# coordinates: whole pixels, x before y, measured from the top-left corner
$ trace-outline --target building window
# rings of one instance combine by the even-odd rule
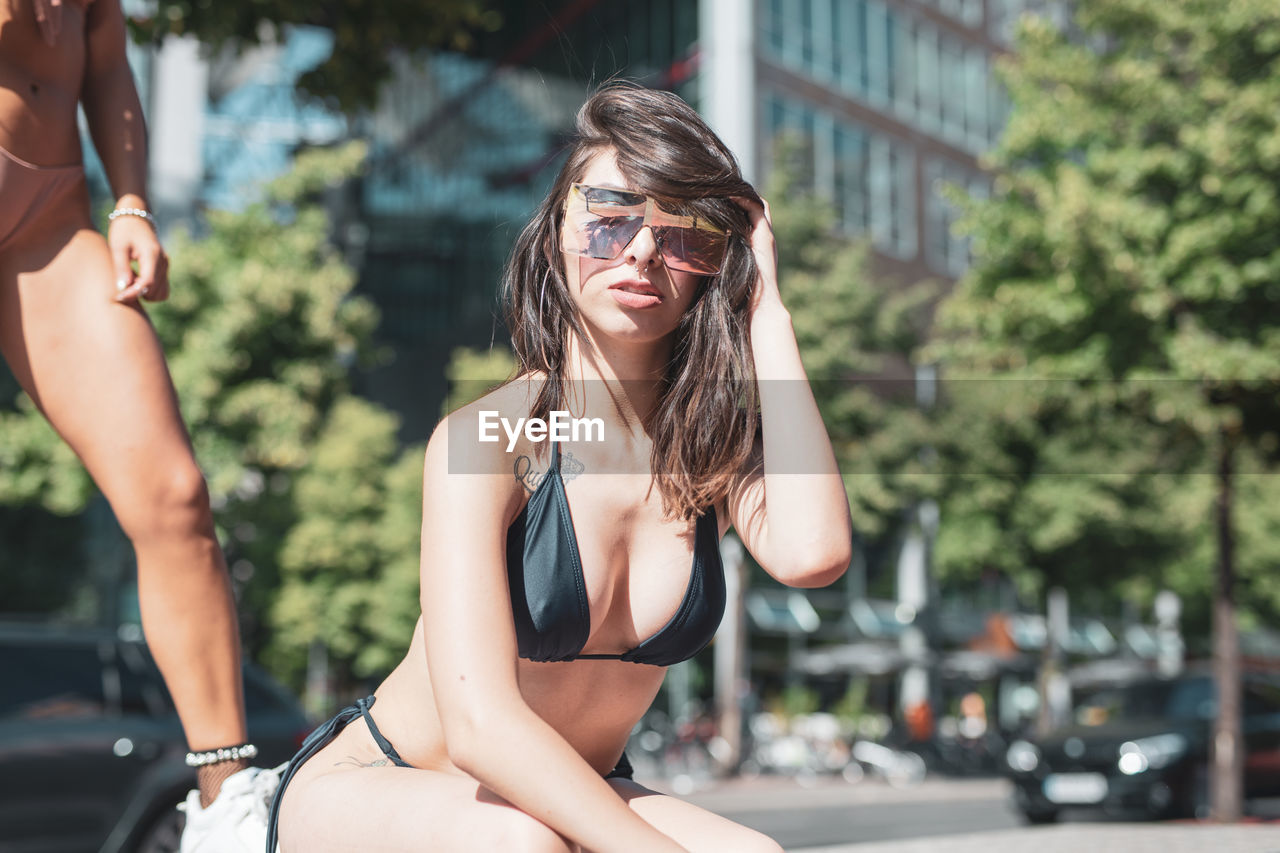
[[[809,9],[809,27],[812,34],[813,53],[810,73],[817,79],[827,82],[839,80],[839,67],[842,50],[840,44],[835,39],[834,20],[834,6],[838,4],[838,0],[810,0]]]
[[[896,222],[895,235],[895,248],[899,256],[905,258],[914,258],[918,251],[917,216],[917,180],[916,157],[913,149],[905,145],[897,145],[895,149],[895,163],[894,214]]]
[[[809,0],[782,0],[782,22],[783,56],[793,67],[807,71],[811,69],[812,51],[812,35],[809,12]]]
[[[870,150],[871,158],[870,184],[871,188],[870,229],[873,244],[884,253],[903,259],[914,258],[917,250],[915,193],[915,156],[909,145],[885,135],[875,134],[872,139]]]
[[[762,42],[771,54],[780,59],[785,58],[785,45],[783,33],[785,14],[784,0],[766,0],[763,11],[761,22],[764,30]]]
[[[868,180],[870,167],[869,134],[849,123],[837,123],[834,127],[834,165],[832,185],[837,210],[842,225],[847,232],[857,234],[866,234],[869,230]]]
[[[946,140],[959,147],[965,147],[966,141],[965,118],[966,107],[965,92],[965,82],[962,47],[957,40],[944,36],[940,41],[939,61],[942,90],[942,135]]]
[[[868,53],[866,35],[866,0],[846,0],[834,4],[832,29],[835,36],[837,48],[836,53],[840,57],[838,83],[846,91],[860,98],[865,98],[869,88]]]
[[[909,19],[902,19],[894,28],[894,42],[892,54],[894,62],[893,73],[893,85],[895,113],[909,123],[916,118],[918,106],[917,98],[916,61],[917,46],[916,42],[918,25]]]
[[[815,170],[816,158],[815,153],[816,113],[809,105],[794,100],[775,97],[770,99],[768,109],[771,144],[774,158],[784,153],[778,149],[780,145],[788,146],[785,153],[788,159],[788,165],[795,169],[797,181],[805,191],[816,192],[819,180]]]
[[[866,39],[869,83],[867,94],[872,103],[882,107],[890,103],[892,90],[891,86],[892,68],[890,59],[891,35],[889,23],[890,19],[884,4],[878,0],[866,0]]]
[[[922,24],[918,28],[916,43],[916,70],[918,101],[916,120],[919,126],[928,133],[936,134],[941,127],[942,95],[939,73],[938,31],[931,25]]]
[[[991,133],[992,127],[988,113],[988,79],[990,74],[985,53],[979,49],[971,48],[965,52],[964,69],[964,82],[967,135],[967,146],[968,150],[983,151],[993,141]]]
[[[987,150],[1001,131],[1006,110],[998,82],[993,80],[986,48],[940,30],[932,23],[887,0],[761,0],[760,44],[764,53],[779,64],[857,99],[879,111],[887,111],[910,126],[977,156]],[[983,0],[919,0],[974,28],[983,25]],[[1022,8],[1056,8],[1051,0],[990,0],[993,18],[987,24],[994,30]]]
[[[797,170],[802,187],[833,203],[841,228],[849,234],[868,234],[874,247],[883,253],[903,259],[915,258],[917,250],[915,153],[910,146],[903,141],[839,117],[793,97],[773,93],[766,98],[765,114],[775,149],[784,137],[794,140],[788,154],[798,160],[790,165]]]
[[[968,237],[955,235],[953,229],[960,212],[958,207],[946,197],[946,186],[956,186],[975,198],[985,198],[990,193],[986,176],[945,160],[930,157],[923,164],[923,178],[925,182],[924,249],[926,263],[938,273],[952,277],[960,277],[968,268],[971,261],[971,242]]]

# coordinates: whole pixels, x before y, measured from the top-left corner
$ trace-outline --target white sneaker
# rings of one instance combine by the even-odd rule
[[[206,808],[201,808],[199,790],[191,790],[185,802],[178,805],[178,809],[186,813],[186,822],[178,853],[265,853],[267,825],[271,801],[280,779],[279,767],[272,771],[252,766],[234,774],[223,781],[218,797]]]

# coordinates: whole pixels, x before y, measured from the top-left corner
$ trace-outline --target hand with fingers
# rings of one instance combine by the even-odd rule
[[[761,310],[785,309],[779,292],[777,274],[777,248],[773,232],[768,202],[762,198],[735,197],[734,201],[747,212],[751,226],[747,238],[758,268],[758,278],[752,293],[750,317],[755,318]]]
[[[112,218],[108,230],[107,241],[112,256],[117,288],[116,302],[128,302],[142,298],[154,302],[166,300],[170,291],[167,275],[168,259],[162,248],[152,222],[140,215],[126,214]],[[132,264],[137,261],[138,269],[135,274]]]

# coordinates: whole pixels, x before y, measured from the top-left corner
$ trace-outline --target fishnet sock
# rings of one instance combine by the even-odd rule
[[[200,798],[201,808],[208,808],[217,797],[223,783],[226,779],[249,766],[248,759],[243,759],[230,760],[202,766],[197,769],[197,779]]]

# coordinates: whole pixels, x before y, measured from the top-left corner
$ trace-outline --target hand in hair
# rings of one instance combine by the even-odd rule
[[[757,200],[735,196],[734,201],[748,213],[751,229],[747,236],[758,270],[758,277],[752,290],[749,320],[753,320],[763,312],[769,313],[776,309],[785,311],[779,291],[777,277],[777,249],[772,227],[768,202],[763,199]]]

